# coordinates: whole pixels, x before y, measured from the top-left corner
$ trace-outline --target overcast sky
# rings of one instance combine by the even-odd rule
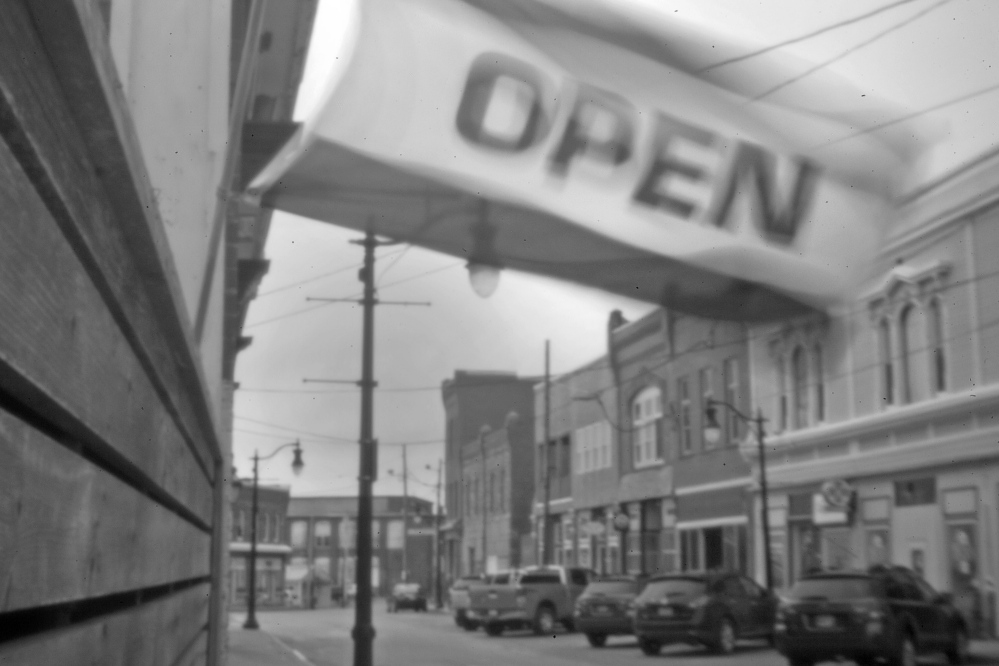
[[[525,376],[543,373],[544,340],[551,340],[553,374],[571,370],[605,353],[607,315],[620,308],[630,320],[650,311],[652,306],[534,276],[504,272],[496,294],[483,300],[472,292],[461,260],[412,247],[392,246],[380,249],[376,268],[380,299],[431,303],[431,307],[382,305],[376,309],[376,367],[375,435],[380,441],[380,476],[375,493],[401,493],[401,443],[407,443],[412,493],[432,500],[437,464],[443,453],[444,415],[439,384],[457,369],[511,371]],[[351,384],[303,383],[304,379],[356,381],[360,374],[361,306],[307,302],[306,297],[353,298],[361,294],[357,275],[362,249],[349,243],[360,234],[276,211],[265,251],[272,264],[250,309],[244,332],[254,343],[238,357],[234,457],[238,472],[248,476],[255,448],[263,455],[299,437],[304,445],[306,467],[300,478],[290,475],[290,451],[262,464],[261,481],[291,484],[293,495],[356,494],[359,390]],[[864,91],[899,104],[903,114],[941,107],[918,118],[931,126],[939,140],[926,150],[917,171],[928,180],[999,144],[999,0],[843,0],[833,3],[823,0],[646,0],[664,12],[703,24],[720,33],[764,45],[782,42],[888,5],[899,5],[872,17],[786,47],[788,52],[813,63],[826,63]],[[341,41],[353,4],[350,0],[321,0],[297,114],[304,118],[314,108],[341,53]]]

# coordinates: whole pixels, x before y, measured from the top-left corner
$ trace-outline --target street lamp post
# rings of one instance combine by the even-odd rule
[[[760,476],[761,501],[762,505],[761,516],[762,524],[766,590],[773,591],[773,573],[770,530],[767,476],[765,450],[765,435],[764,424],[766,419],[762,415],[762,410],[757,410],[757,417],[748,417],[729,403],[708,398],[705,410],[706,424],[704,428],[704,436],[709,443],[715,443],[721,438],[721,428],[716,417],[716,407],[723,407],[729,410],[738,418],[744,422],[755,426],[758,449]]]
[[[260,460],[267,460],[274,457],[280,451],[291,446],[295,446],[292,467],[293,472],[298,475],[304,466],[301,455],[300,442],[297,440],[280,446],[268,455],[262,458],[256,450],[253,457],[253,478],[251,506],[251,536],[250,555],[248,564],[249,574],[248,615],[242,628],[254,630],[260,628],[255,616],[256,604],[256,566],[257,544],[258,494],[259,477],[258,468]]]

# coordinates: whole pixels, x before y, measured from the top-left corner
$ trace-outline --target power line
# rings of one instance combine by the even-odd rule
[[[883,129],[941,109],[982,96],[999,90],[999,84],[995,84],[937,104],[902,116],[892,120],[881,123],[875,125],[813,147],[818,150],[847,140]]]
[[[277,321],[285,319],[329,306],[332,303],[324,302],[316,305],[260,321],[244,325],[244,329],[252,328]],[[456,263],[430,270],[419,274],[382,285],[380,288],[385,288],[401,284],[462,265],[466,262],[458,262]],[[356,298],[362,294],[358,293],[347,298]]]
[[[262,298],[305,284],[320,280],[321,279],[342,273],[350,270],[359,268],[362,264],[356,263],[351,265],[312,277],[301,280],[278,287],[257,295],[255,298]],[[383,258],[387,258],[395,255],[404,253],[406,249],[400,249],[386,254]]]
[[[284,425],[245,417],[238,415],[234,415],[234,419],[265,426],[279,430],[283,430],[295,434],[302,434],[337,441],[354,444],[358,444],[358,440],[350,438],[322,433],[291,427]],[[379,442],[380,444],[389,445],[414,445],[437,444],[444,442],[440,439],[435,439],[431,440],[414,440],[391,442]],[[277,437],[279,435],[275,434],[273,436]]]
[[[935,4],[906,19],[897,23],[835,56],[817,64],[773,87],[753,97],[751,101],[758,101],[808,76],[881,39],[891,33],[898,30],[940,7],[953,1],[951,0],[941,0]]]
[[[801,42],[842,27],[862,21],[899,6],[910,3],[916,0],[899,0],[871,11],[818,29],[812,32],[793,38],[735,57],[730,58],[705,67],[698,72],[701,73],[749,59],[784,47],[793,44]]]

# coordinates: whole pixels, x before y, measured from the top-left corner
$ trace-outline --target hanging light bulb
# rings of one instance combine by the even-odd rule
[[[467,266],[470,282],[473,290],[479,296],[483,298],[489,298],[497,289],[500,277],[500,269],[486,264],[469,262]]]
[[[482,199],[479,203],[478,219],[472,229],[472,249],[467,266],[471,285],[476,294],[483,298],[488,298],[493,294],[498,286],[500,274],[500,262],[494,246],[496,231],[489,223],[489,213],[488,202]]]

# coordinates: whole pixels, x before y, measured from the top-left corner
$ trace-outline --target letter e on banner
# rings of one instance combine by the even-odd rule
[[[669,176],[675,175],[691,181],[703,181],[708,176],[700,165],[685,161],[669,152],[674,140],[678,138],[709,148],[714,140],[714,135],[705,129],[693,126],[665,114],[657,113],[653,156],[646,174],[634,195],[636,201],[655,208],[660,208],[672,215],[686,219],[692,216],[696,207],[694,203],[676,196],[667,191]]]

